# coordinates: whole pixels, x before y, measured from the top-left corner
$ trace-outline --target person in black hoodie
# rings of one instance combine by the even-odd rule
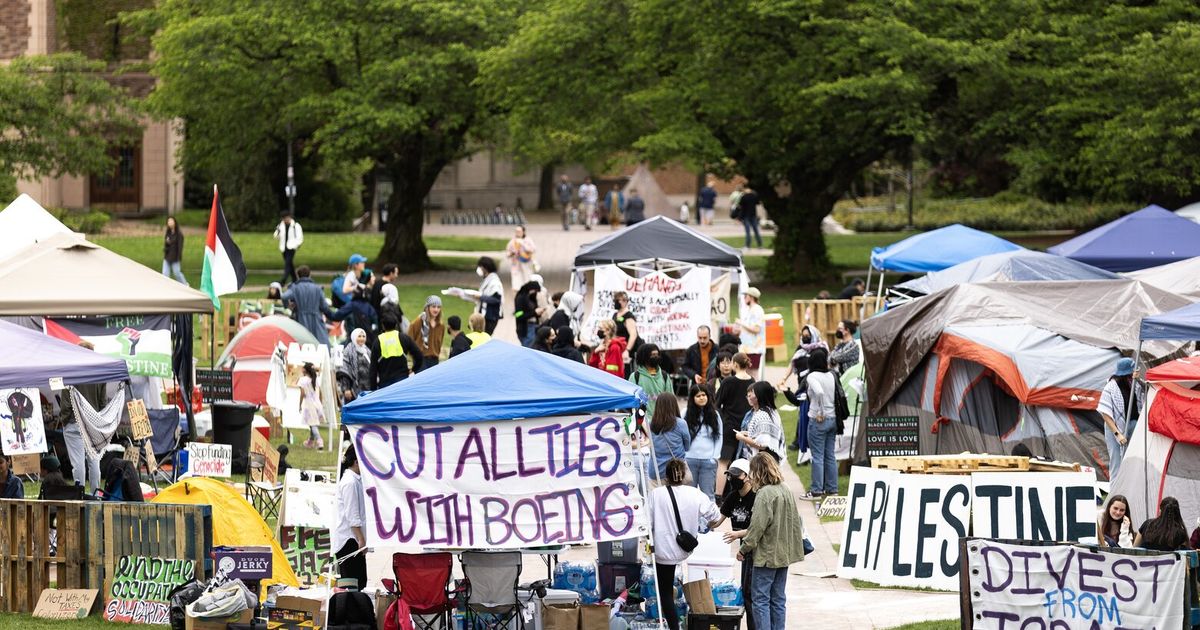
[[[574,334],[569,326],[562,326],[558,328],[554,342],[550,350],[551,354],[564,358],[576,361],[580,363],[584,362],[582,355],[576,346]]]
[[[537,309],[538,305],[538,294],[542,288],[537,282],[531,280],[520,287],[514,300],[514,315],[517,338],[523,346],[528,347],[532,345],[536,331],[538,319]]]

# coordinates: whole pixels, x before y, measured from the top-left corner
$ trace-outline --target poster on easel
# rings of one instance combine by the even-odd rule
[[[0,389],[0,445],[5,455],[34,454],[46,452],[47,446],[39,393],[37,388],[22,388],[20,389]]]
[[[332,531],[336,526],[337,485],[332,473],[317,471],[307,471],[289,468],[285,475],[282,513],[280,519],[280,527],[302,527],[324,529]]]

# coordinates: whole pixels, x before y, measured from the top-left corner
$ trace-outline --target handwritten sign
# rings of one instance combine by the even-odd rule
[[[331,530],[336,526],[337,500],[337,487],[331,474],[318,471],[305,471],[289,468],[285,477],[283,496],[283,505],[280,523],[282,527],[299,527],[318,528]]]
[[[710,283],[710,318],[714,325],[718,325],[730,322],[730,305],[731,273],[724,273]]]
[[[222,477],[232,477],[232,446],[224,444],[211,444],[190,442],[187,446],[189,454],[189,471],[195,476]]]
[[[35,452],[31,454],[20,454],[12,456],[12,472],[17,475],[38,474],[40,471],[40,464],[41,456]]]
[[[816,511],[818,518],[844,518],[849,504],[846,496],[830,496],[823,499]]]
[[[47,446],[39,390],[35,388],[22,388],[20,389],[0,389],[0,451],[9,455],[42,453],[47,451]]]
[[[619,417],[582,415],[480,423],[357,425],[352,435],[359,457],[364,490],[368,545],[435,548],[513,548],[566,543],[600,542],[648,535],[648,518],[637,485],[630,444]]]
[[[134,440],[142,440],[153,436],[153,431],[143,399],[135,399],[126,404],[130,420],[132,436]]]
[[[326,529],[299,527],[282,527],[280,534],[280,543],[291,566],[302,583],[315,584],[323,573],[328,563],[332,561],[330,531]]]
[[[637,322],[638,335],[648,343],[654,343],[664,350],[685,349],[695,342],[696,329],[702,325],[711,325],[711,288],[709,282],[711,272],[706,268],[694,268],[677,280],[661,272],[654,272],[639,278],[632,277],[616,266],[607,266],[596,269],[592,311],[588,318],[585,331],[594,331],[599,321],[612,318],[614,312],[612,295],[623,290],[629,297],[629,307]]]
[[[31,616],[39,618],[62,620],[77,619],[83,619],[89,615],[95,603],[98,593],[97,589],[44,589]]]
[[[261,470],[261,477],[260,481],[271,483],[276,483],[278,474],[279,452],[271,445],[270,441],[257,430],[251,430],[251,438],[250,451],[252,456],[257,455],[262,457],[263,461],[263,466]]]
[[[195,561],[189,560],[153,558],[136,556],[126,556],[118,559],[104,613],[105,621],[115,622],[170,625],[168,596],[173,589],[193,579],[195,572]]]
[[[915,416],[902,416],[898,417],[866,417],[864,425],[867,458],[893,456],[919,456],[919,435],[920,425],[919,418]]]
[[[1143,555],[1133,555],[1066,545],[1033,546],[974,539],[967,543],[968,562],[971,568],[970,583],[973,628],[980,630],[1023,628],[1041,628],[1101,630],[1120,628],[1184,628],[1186,567],[1182,558],[1170,553]]]
[[[1019,536],[1038,541],[1071,540],[1095,535],[1094,476],[1078,473],[977,473],[967,476],[906,474],[896,471],[856,467],[852,468],[838,577],[863,579],[883,585],[957,590],[960,567],[958,540],[974,530],[977,535]]]

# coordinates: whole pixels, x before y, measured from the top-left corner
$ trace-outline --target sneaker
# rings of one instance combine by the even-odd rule
[[[800,496],[800,500],[811,501],[820,501],[824,496],[824,494],[820,492],[814,492],[810,491]]]
[[[807,450],[798,454],[797,461],[797,465],[808,465],[811,461],[811,452]]]

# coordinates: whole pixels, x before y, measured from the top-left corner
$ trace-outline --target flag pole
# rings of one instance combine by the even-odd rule
[[[210,369],[215,369],[215,319],[220,314],[219,299],[213,314],[210,318]],[[217,199],[218,187],[214,182],[214,199]],[[210,214],[210,223],[212,223],[212,218]]]

